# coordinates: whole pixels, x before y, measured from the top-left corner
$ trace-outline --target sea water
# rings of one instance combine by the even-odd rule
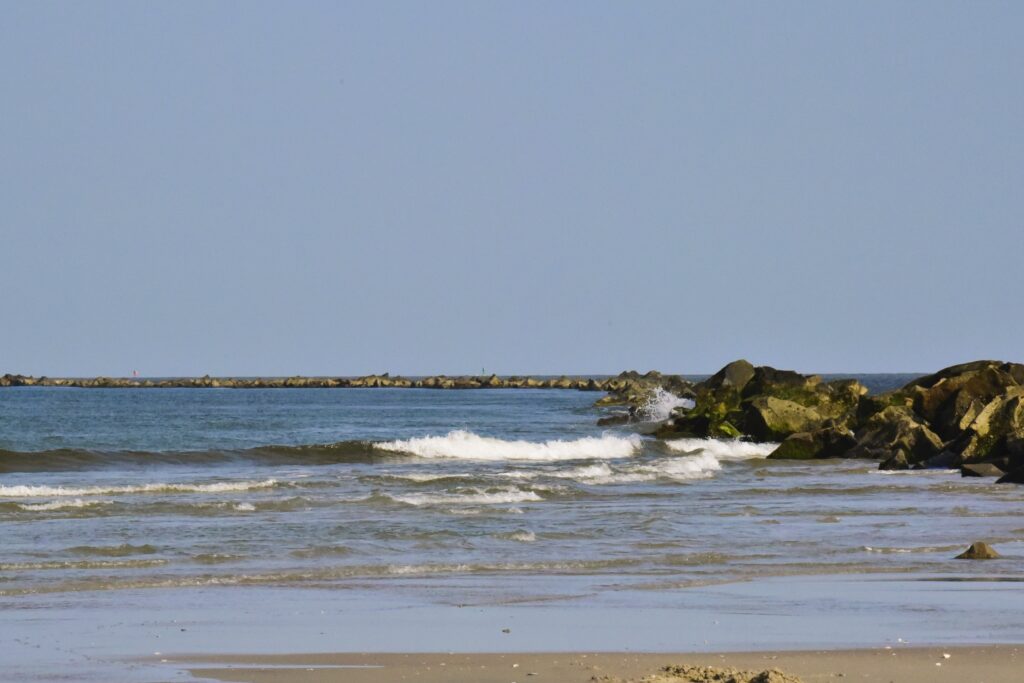
[[[764,459],[775,445],[733,440],[680,439],[660,441],[625,428],[598,428],[597,394],[567,390],[295,389],[81,389],[28,387],[0,389],[0,638],[10,680],[57,677],[70,666],[104,680],[117,658],[167,650],[442,649],[685,649],[733,647],[823,644],[820,620],[850,626],[841,644],[870,644],[898,634],[946,643],[986,634],[993,643],[1024,638],[1021,604],[1024,490],[943,470],[884,474],[867,461],[784,462]],[[659,619],[674,623],[682,613],[703,614],[716,623],[742,613],[765,627],[705,633],[704,621],[689,619],[666,640]],[[998,562],[966,562],[952,559],[973,540],[987,540],[1008,558]],[[499,628],[481,631],[474,619],[514,619],[538,625],[503,640]],[[654,418],[682,401],[663,394],[649,408]],[[830,608],[805,604],[823,580]],[[575,618],[591,627],[576,632],[562,624]],[[803,616],[786,630],[778,620]],[[889,631],[871,630],[888,618]],[[249,634],[240,644],[227,634]]]

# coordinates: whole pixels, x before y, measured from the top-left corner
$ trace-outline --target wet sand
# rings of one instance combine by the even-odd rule
[[[447,654],[376,654],[354,653],[276,655],[227,655],[168,658],[166,666],[187,669],[194,677],[221,681],[263,683],[391,683],[399,681],[471,683],[586,682],[603,678],[633,680],[659,672],[662,667],[679,664],[736,668],[755,671],[779,669],[808,683],[843,680],[903,683],[926,683],[947,681],[959,683],[1008,683],[1021,681],[1024,669],[1024,645],[996,645],[963,647],[902,647],[850,650],[735,653],[666,654],[635,653]]]

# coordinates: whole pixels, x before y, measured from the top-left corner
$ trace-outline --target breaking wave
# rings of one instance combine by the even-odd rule
[[[75,487],[19,485],[11,486],[0,486],[0,496],[11,498],[52,497],[79,497],[84,496],[147,493],[215,493],[272,488],[278,484],[273,478],[262,481],[222,482],[199,484],[156,483],[136,485]],[[81,507],[90,503],[75,500],[69,503],[63,503],[63,507]],[[56,507],[46,507],[39,505],[33,509],[56,509]]]
[[[51,511],[65,509],[69,509],[90,507],[108,503],[110,501],[94,500],[87,501],[77,497],[76,499],[67,501],[55,501],[44,503],[31,503],[19,504],[18,508],[28,511]]]
[[[417,493],[400,495],[390,494],[384,494],[385,497],[397,502],[415,506],[465,504],[478,505],[503,504],[538,501],[543,500],[541,496],[533,491],[514,488],[492,489],[469,488],[464,490],[433,494]]]
[[[405,453],[427,458],[441,458],[500,461],[509,460],[554,461],[590,459],[613,459],[630,457],[641,449],[642,441],[639,435],[618,435],[606,434],[600,437],[586,437],[570,441],[556,440],[534,442],[519,440],[506,440],[490,437],[484,437],[468,431],[459,430],[450,432],[444,436],[431,436],[377,443],[375,448],[386,451]]]
[[[685,438],[665,442],[671,451],[690,454],[706,454],[721,460],[743,460],[757,458],[765,458],[778,447],[779,443],[758,443],[736,440],[703,439],[697,438]]]

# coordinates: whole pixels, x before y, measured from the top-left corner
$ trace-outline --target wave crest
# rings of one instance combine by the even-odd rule
[[[639,451],[643,444],[639,435],[618,435],[606,434],[600,437],[586,437],[570,441],[556,440],[533,442],[522,440],[507,440],[481,436],[469,431],[457,430],[442,436],[431,436],[377,443],[375,447],[381,450],[411,454],[425,458],[442,458],[497,461],[513,460],[550,461],[596,459],[614,459],[630,457]]]
[[[778,443],[759,443],[737,440],[723,440],[707,438],[685,438],[666,441],[665,443],[671,451],[689,454],[708,454],[720,460],[743,460],[757,458],[765,458],[778,447]]]
[[[216,493],[271,488],[277,485],[275,478],[262,481],[220,482],[198,484],[158,483],[135,485],[78,487],[20,485],[10,486],[0,486],[0,496],[11,498],[54,497],[79,497],[83,496],[144,493]],[[38,507],[34,509],[56,509]]]
[[[542,497],[534,491],[511,488],[491,489],[469,488],[463,490],[432,494],[420,493],[414,493],[402,495],[392,494],[382,494],[387,498],[397,502],[415,506],[465,504],[486,505],[541,501]]]

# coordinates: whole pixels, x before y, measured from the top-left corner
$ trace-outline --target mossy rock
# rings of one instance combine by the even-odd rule
[[[944,442],[926,424],[919,422],[917,417],[909,407],[890,406],[873,416],[856,433],[857,444],[849,451],[848,457],[873,459],[885,461],[891,469],[901,469],[925,461],[944,450]]]
[[[786,438],[768,457],[772,459],[792,459],[801,460],[834,458],[842,457],[857,443],[848,430],[831,427],[810,432],[795,433]]]
[[[791,401],[770,396],[759,396],[745,405],[745,428],[748,435],[759,441],[777,441],[796,433],[813,431],[822,427],[825,421],[821,414],[812,409]]]

